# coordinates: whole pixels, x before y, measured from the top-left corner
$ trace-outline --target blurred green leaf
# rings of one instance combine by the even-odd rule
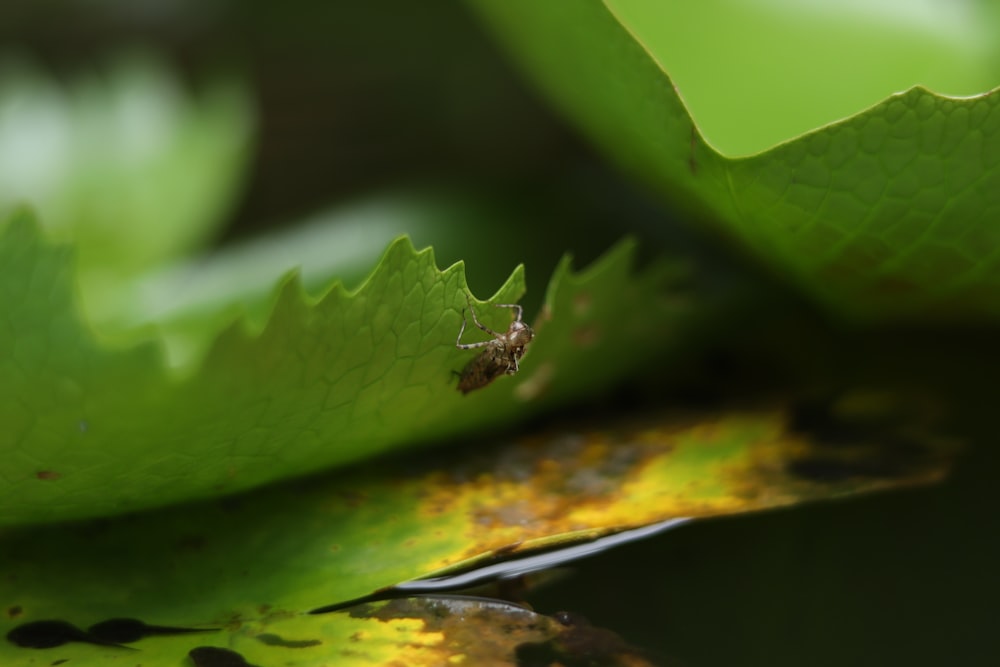
[[[98,312],[106,307],[102,300],[124,279],[191,250],[208,239],[224,221],[244,178],[254,122],[248,95],[235,81],[217,81],[196,97],[189,94],[161,61],[148,54],[121,56],[102,71],[79,77],[67,85],[58,84],[23,62],[8,59],[0,65],[0,215],[6,218],[14,207],[26,204],[37,210],[51,238],[77,243],[80,288],[88,306]]]
[[[1000,214],[1000,90],[965,98],[946,97],[915,86],[847,119],[818,129],[750,157],[731,159],[714,150],[703,137],[700,118],[692,119],[669,75],[675,52],[665,45],[655,49],[641,40],[664,42],[679,32],[693,32],[690,22],[659,22],[651,7],[627,5],[628,24],[600,0],[567,3],[497,2],[472,0],[500,37],[554,102],[624,166],[658,189],[671,202],[732,237],[773,270],[841,316],[864,321],[917,320],[922,322],[995,320],[1000,314],[1000,233],[995,224]],[[980,53],[978,72],[996,72],[996,48]],[[851,77],[876,78],[889,94],[893,88],[870,73],[881,65],[874,61],[869,68],[853,68]],[[740,47],[735,43],[725,57],[742,63]],[[742,123],[741,111],[729,103],[724,111]],[[995,21],[988,34],[996,34],[997,13],[984,12],[982,19]],[[986,78],[978,73],[960,85],[963,89]],[[974,20],[962,23],[980,33],[984,28]],[[923,48],[923,40],[911,37],[910,49]],[[756,137],[752,117],[743,129]],[[976,50],[964,47],[954,63]]]
[[[975,95],[1000,85],[1000,42],[996,38],[1000,25],[988,3],[944,3],[922,0],[885,0],[875,3],[853,0],[834,3],[787,0],[711,0],[695,3],[661,2],[654,0],[609,0],[605,5],[667,71],[706,140],[727,156],[754,154],[821,126],[852,115],[883,100],[888,94],[918,85],[953,96]]]

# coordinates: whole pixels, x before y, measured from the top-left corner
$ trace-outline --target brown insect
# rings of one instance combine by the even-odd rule
[[[478,356],[467,364],[459,376],[458,389],[464,394],[486,386],[501,375],[514,375],[519,369],[519,361],[522,357],[526,347],[533,339],[534,333],[530,326],[522,321],[523,310],[521,306],[516,304],[494,304],[496,308],[513,308],[516,316],[505,333],[499,333],[479,323],[471,303],[471,298],[466,294],[468,309],[476,326],[494,338],[490,340],[468,344],[461,344],[461,338],[466,328],[465,309],[462,310],[463,320],[456,342],[457,349],[465,350],[485,348]]]

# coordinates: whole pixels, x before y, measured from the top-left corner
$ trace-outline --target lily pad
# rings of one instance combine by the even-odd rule
[[[364,601],[373,594],[392,597],[394,585],[427,577],[442,578],[490,563],[548,552],[669,519],[720,516],[933,481],[945,474],[954,447],[927,435],[912,436],[908,424],[873,428],[782,406],[716,413],[632,416],[590,427],[559,427],[516,440],[470,441],[441,456],[397,459],[235,497],[108,520],[6,530],[0,540],[0,598],[5,601],[0,613],[0,660],[6,665],[50,664],[63,659],[79,665],[111,664],[124,658],[150,666],[176,664],[199,646],[235,651],[250,665],[388,664],[405,658],[410,665],[445,651],[474,655],[498,639],[496,623],[516,622],[506,642],[546,644],[558,629],[551,619],[503,609],[500,602],[468,603],[466,624],[443,628],[459,603]],[[313,614],[334,604],[342,610]],[[395,594],[412,598],[413,587]]]
[[[664,41],[675,31],[691,31],[689,22],[647,26],[657,18],[652,4],[618,13],[619,3],[586,0],[572,3],[494,2],[471,0],[498,36],[555,104],[625,168],[658,190],[672,206],[686,210],[694,220],[721,232],[836,315],[858,322],[917,321],[996,321],[1000,313],[1000,234],[995,223],[1000,215],[1000,90],[985,88],[972,97],[949,97],[923,88],[914,80],[903,93],[887,89],[882,102],[746,158],[726,157],[705,140],[697,114],[693,118],[670,74],[675,65],[662,54],[671,52],[642,40]],[[996,55],[988,51],[982,56],[995,72]],[[997,14],[984,11],[982,21],[996,21]],[[736,48],[728,57],[737,62],[743,56]],[[738,117],[739,107],[725,111]]]

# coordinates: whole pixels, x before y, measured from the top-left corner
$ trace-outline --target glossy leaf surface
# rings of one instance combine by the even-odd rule
[[[648,29],[656,7],[630,9],[627,24],[613,3],[593,0],[572,3],[472,2],[552,101],[624,167],[657,188],[670,202],[731,237],[760,260],[839,315],[859,321],[995,321],[1000,314],[1000,242],[995,224],[1000,214],[1000,92],[986,88],[967,98],[946,97],[918,86],[918,79],[874,106],[749,157],[731,159],[708,144],[669,75],[673,64],[641,39],[664,41],[670,32],[690,30],[687,23],[659,23],[657,30]],[[997,18],[986,12],[983,21]]]

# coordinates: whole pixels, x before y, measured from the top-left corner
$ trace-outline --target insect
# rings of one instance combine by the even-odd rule
[[[505,333],[498,333],[480,323],[472,306],[470,296],[466,293],[466,298],[473,321],[478,328],[491,335],[494,339],[475,343],[462,344],[461,339],[466,327],[465,309],[462,310],[463,320],[456,342],[456,348],[463,350],[484,348],[480,355],[469,362],[459,375],[458,389],[464,394],[485,387],[501,375],[514,375],[519,369],[519,361],[522,357],[526,347],[533,339],[534,333],[530,326],[522,321],[523,310],[521,306],[516,304],[493,304],[497,307],[514,309],[515,317]]]

